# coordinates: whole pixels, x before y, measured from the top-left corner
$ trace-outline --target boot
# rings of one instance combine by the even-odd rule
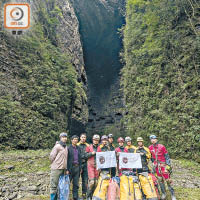
[[[174,190],[171,185],[168,185],[169,190],[171,194],[171,198],[172,200],[176,200],[175,193],[174,195]]]
[[[51,195],[50,193],[50,200],[57,200],[57,194],[56,193],[52,193]]]
[[[166,191],[165,186],[163,182],[160,183],[161,193],[162,191],[161,200],[167,199],[166,198]]]
[[[82,195],[83,200],[84,199],[86,199],[86,194],[84,192]]]

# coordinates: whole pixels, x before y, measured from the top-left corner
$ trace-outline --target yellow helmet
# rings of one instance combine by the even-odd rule
[[[142,137],[138,137],[137,140],[137,142],[143,142],[144,141]]]

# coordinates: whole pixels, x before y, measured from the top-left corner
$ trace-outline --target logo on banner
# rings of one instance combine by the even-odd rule
[[[30,26],[30,5],[26,3],[22,4],[16,3],[17,4],[12,3],[14,4],[5,4],[4,7],[4,27],[8,29],[28,29]]]
[[[102,156],[100,156],[99,160],[100,164],[104,164],[105,162],[105,158]]]
[[[123,157],[123,163],[127,164],[128,162],[128,158],[127,157]]]
[[[97,169],[101,169],[106,168],[116,167],[117,165],[115,152],[113,151],[108,151],[106,152],[97,152],[96,155],[96,159]]]
[[[141,157],[139,153],[126,153],[120,152],[119,155],[119,166],[120,170],[122,168],[142,168],[142,166]]]

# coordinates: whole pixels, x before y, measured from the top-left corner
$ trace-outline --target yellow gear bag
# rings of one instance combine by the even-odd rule
[[[155,187],[153,181],[152,176],[147,173],[148,172],[144,172],[139,174],[139,179],[142,189],[143,193],[146,195],[146,199],[149,200],[147,199],[152,199],[156,200],[158,199]]]
[[[135,177],[131,176],[122,175],[120,178],[120,200],[142,200],[142,194],[140,189],[138,183],[136,183],[134,182],[134,178]]]
[[[108,187],[109,186],[109,182],[111,177],[110,178],[110,174],[104,174],[102,173],[99,177],[97,186],[94,192],[92,200],[106,200]]]

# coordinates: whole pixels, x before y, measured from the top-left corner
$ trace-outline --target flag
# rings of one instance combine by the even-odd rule
[[[96,161],[97,169],[101,169],[106,168],[116,167],[117,165],[115,151],[109,151],[105,152],[97,152],[96,155]]]
[[[139,153],[125,153],[119,152],[119,166],[120,170],[122,168],[142,168],[141,157]]]

